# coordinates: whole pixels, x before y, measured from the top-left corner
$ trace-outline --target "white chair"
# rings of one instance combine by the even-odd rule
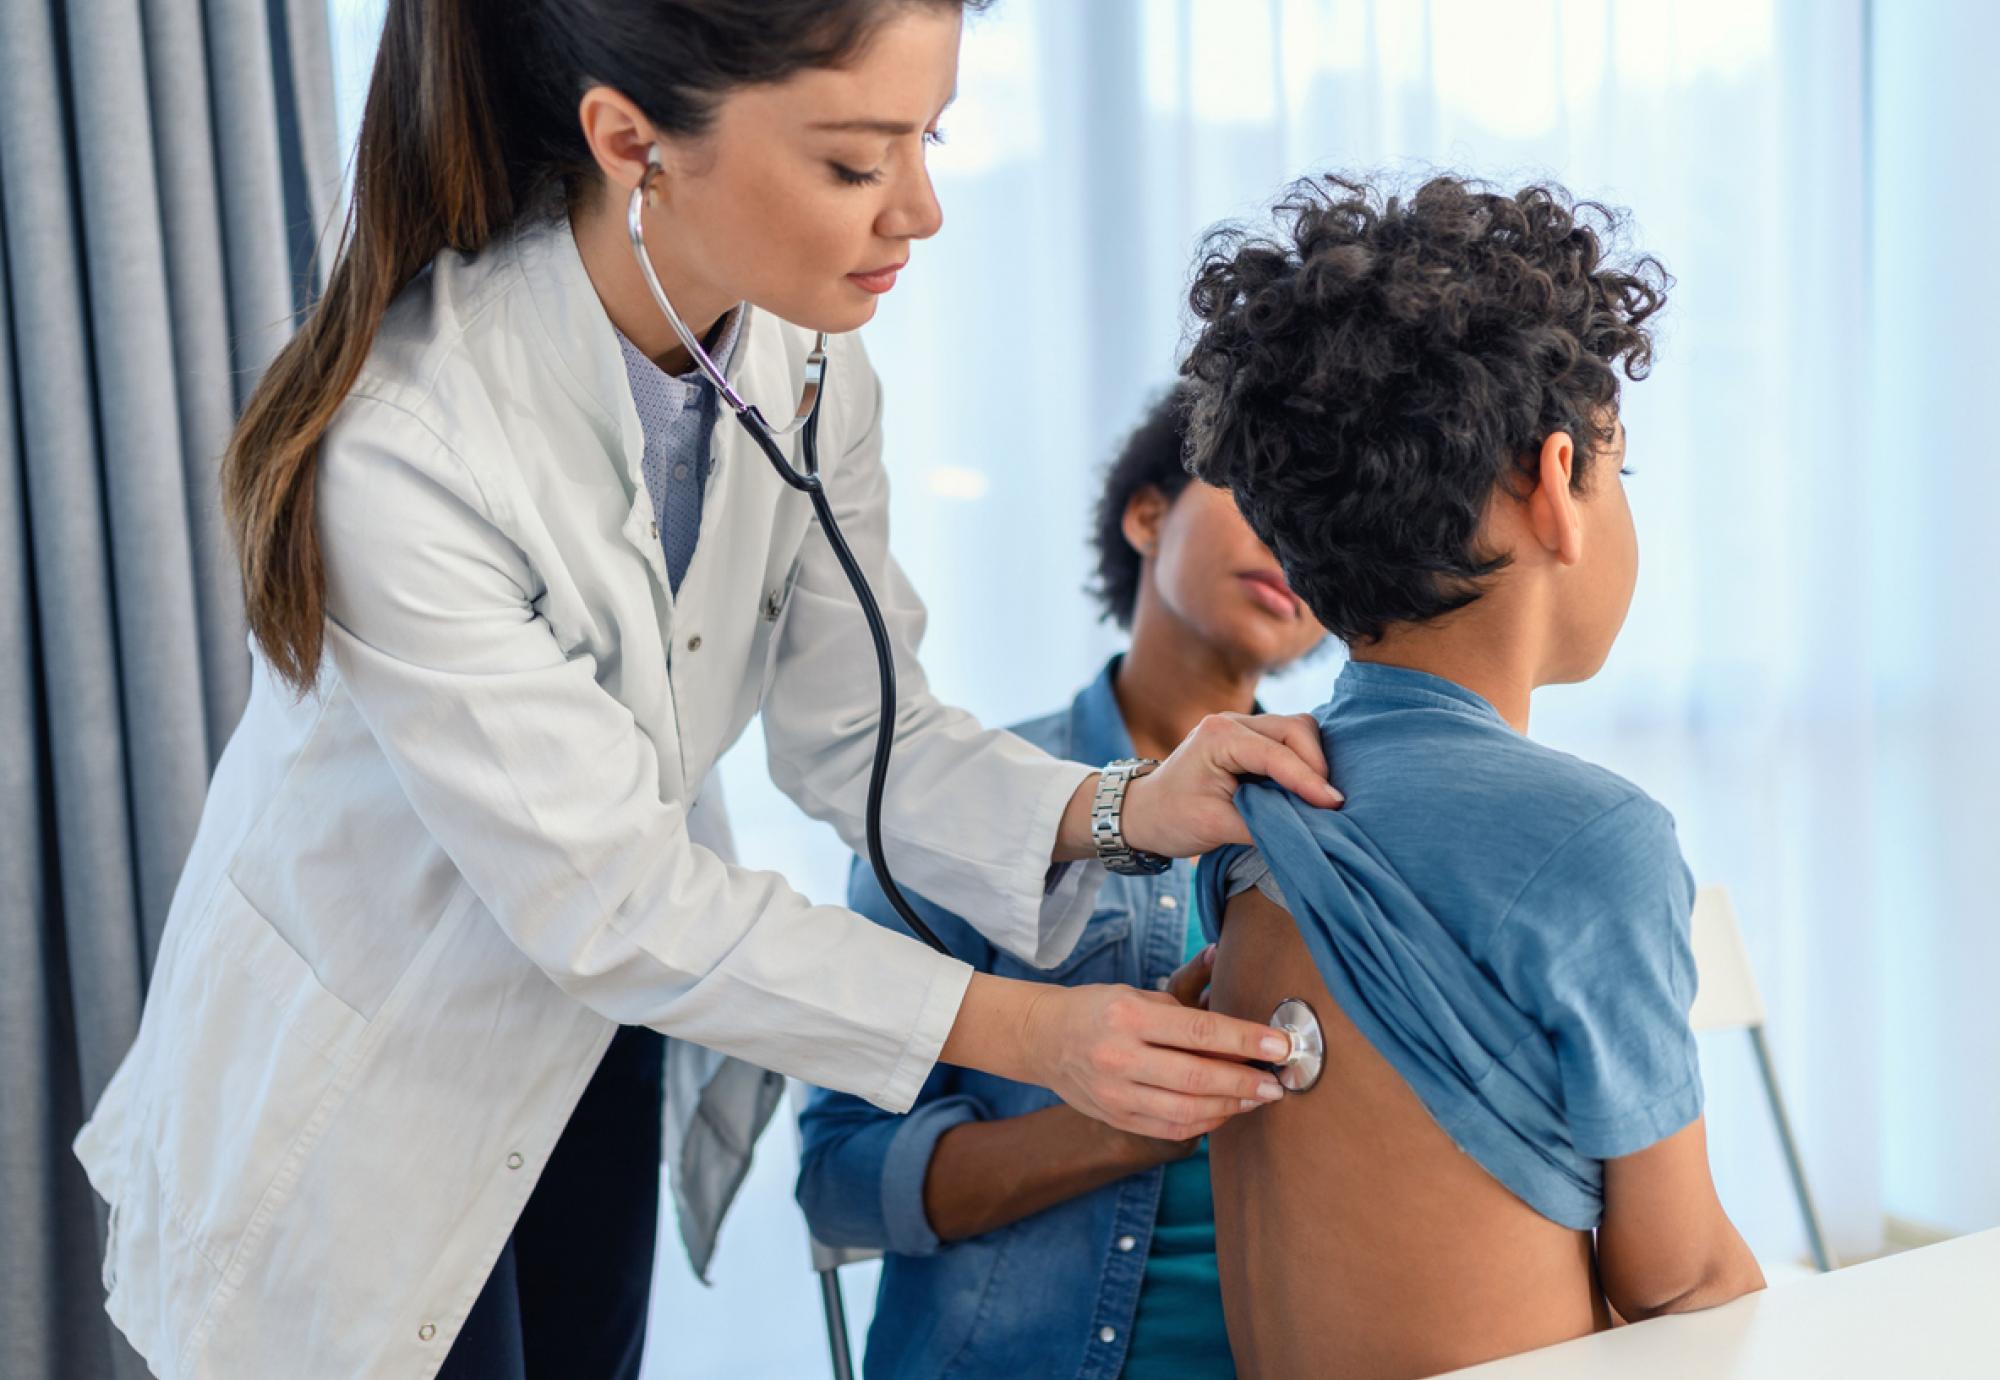
[[[1792,1131],[1765,1035],[1766,1014],[1729,894],[1723,886],[1707,886],[1699,890],[1692,915],[1692,942],[1699,989],[1690,1014],[1691,1025],[1698,1032],[1743,1029],[1748,1034],[1814,1261],[1822,1272],[1836,1268]]]
[[[855,1374],[852,1350],[844,1309],[844,1300],[838,1274],[839,1267],[881,1258],[881,1252],[873,1249],[830,1247],[813,1237],[808,1229],[809,1254],[813,1270],[818,1275],[833,1380],[852,1380]],[[796,1080],[789,1080],[788,1093],[796,1133],[798,1115],[803,1111],[810,1091],[809,1086]]]

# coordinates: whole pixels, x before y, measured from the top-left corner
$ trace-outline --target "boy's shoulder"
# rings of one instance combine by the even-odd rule
[[[1480,697],[1440,678],[1407,673],[1392,680],[1377,676],[1361,681],[1350,673],[1343,676],[1334,697],[1314,711],[1327,743],[1341,750],[1333,759],[1335,778],[1352,774],[1355,785],[1397,793],[1420,793],[1434,800],[1505,803],[1511,812],[1530,801],[1553,813],[1555,822],[1586,819],[1633,800],[1651,800],[1639,786],[1604,767],[1517,733]]]
[[[1315,712],[1353,823],[1387,845],[1439,853],[1436,863],[1478,868],[1494,878],[1513,872],[1523,884],[1545,863],[1574,847],[1596,847],[1598,834],[1616,839],[1601,861],[1652,872],[1680,858],[1672,815],[1640,787],[1607,768],[1524,737],[1474,694],[1437,678],[1408,673],[1394,677],[1344,678],[1332,699]]]

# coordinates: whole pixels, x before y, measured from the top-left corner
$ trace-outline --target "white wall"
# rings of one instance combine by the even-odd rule
[[[1960,1231],[2000,1224],[2000,810],[2000,741],[1992,692],[2000,673],[2000,618],[1993,595],[2000,578],[2000,445],[1995,442],[1995,398],[2000,395],[2000,88],[1993,67],[2000,50],[2000,6],[1934,0],[1883,0],[1872,7],[1870,338],[1870,501],[1878,518],[1873,581],[1884,729],[1872,786],[1900,839],[1875,895],[1882,921],[1885,1205],[1898,1215]]]

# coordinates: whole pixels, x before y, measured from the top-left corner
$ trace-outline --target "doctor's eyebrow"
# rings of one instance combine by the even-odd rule
[[[814,122],[807,127],[815,131],[875,133],[890,136],[901,136],[917,132],[921,127],[913,122],[865,118],[857,119]],[[956,101],[955,92],[939,111],[939,118]]]
[[[876,133],[891,136],[905,135],[916,132],[919,127],[915,123],[884,120],[855,119],[857,120],[815,122],[808,127],[816,131]]]

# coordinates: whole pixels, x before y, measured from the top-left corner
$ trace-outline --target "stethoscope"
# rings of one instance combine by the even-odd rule
[[[877,600],[836,521],[818,473],[817,422],[828,370],[827,333],[820,330],[803,364],[800,397],[792,419],[776,428],[754,406],[739,395],[669,300],[657,276],[644,240],[643,211],[650,202],[653,181],[663,171],[657,146],[628,203],[628,230],[632,248],[650,292],[683,347],[784,483],[807,496],[867,622],[875,651],[880,691],[877,732],[865,809],[866,844],[873,873],[886,898],[912,933],[942,954],[951,952],[908,902],[891,874],[882,843],[881,812],[893,741],[897,688],[892,646]],[[1319,1078],[1325,1052],[1319,1024],[1307,1003],[1293,998],[1280,1005],[1270,1023],[1291,1035],[1291,1055],[1273,1068],[1280,1085],[1296,1093],[1310,1089]],[[794,467],[777,441],[799,434],[804,470]]]

